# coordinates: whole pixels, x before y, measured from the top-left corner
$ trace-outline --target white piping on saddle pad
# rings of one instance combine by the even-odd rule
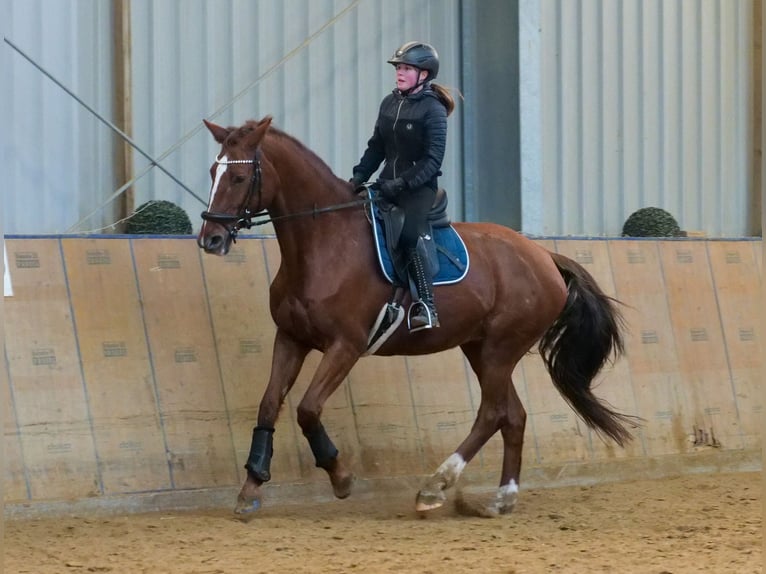
[[[381,271],[383,275],[389,283],[394,284],[396,283],[393,277],[387,272],[383,257],[383,250],[380,245],[381,239],[375,219],[374,208],[370,207],[370,221],[372,229],[377,260]],[[435,277],[433,283],[434,286],[455,284],[463,280],[466,276],[470,267],[470,254],[462,238],[450,223],[450,227],[461,244],[466,255],[465,269],[460,276],[450,280],[438,280]],[[370,199],[374,197],[372,192],[368,187],[367,196]],[[436,238],[432,239],[436,244]]]

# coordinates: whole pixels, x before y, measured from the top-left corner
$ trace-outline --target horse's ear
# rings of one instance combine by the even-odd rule
[[[259,145],[265,136],[271,125],[272,120],[272,116],[267,116],[258,122],[255,128],[247,138],[245,143],[249,147],[253,149]]]
[[[223,144],[223,143],[229,134],[229,130],[221,126],[203,119],[204,124],[212,134],[214,138],[219,144]]]

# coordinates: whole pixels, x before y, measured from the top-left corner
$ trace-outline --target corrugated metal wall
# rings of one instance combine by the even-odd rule
[[[532,233],[618,235],[627,216],[640,207],[659,206],[674,214],[684,229],[703,231],[712,237],[748,235],[748,209],[752,202],[751,180],[753,113],[752,98],[752,0],[622,0],[539,0],[539,15],[523,11],[538,1],[522,2],[522,55],[539,53],[539,93],[524,84],[537,82],[537,70],[522,67],[522,124],[526,113],[539,114],[539,127],[533,117],[530,129],[540,128],[542,140],[538,147],[528,131],[526,153],[532,156],[521,163],[534,173],[526,181],[523,229]],[[541,185],[538,190],[534,171],[539,170]],[[539,51],[524,45],[539,42]],[[527,25],[538,16],[539,27]],[[541,152],[538,163],[533,156]]]
[[[531,234],[617,235],[626,217],[640,206],[657,205],[674,213],[684,229],[705,231],[709,236],[740,236],[752,232],[754,152],[753,53],[753,0],[513,0],[518,4],[521,197],[521,230]],[[491,4],[458,0],[164,0],[132,0],[132,84],[127,96],[135,140],[205,202],[209,184],[206,172],[216,150],[211,138],[199,127],[204,116],[229,125],[272,113],[278,125],[308,145],[340,175],[346,178],[370,135],[379,101],[392,85],[392,72],[384,62],[398,44],[413,37],[429,40],[439,48],[443,64],[440,80],[449,87],[462,88],[461,66],[482,66],[463,53],[463,34],[481,34],[481,30],[464,30],[465,10],[492,10]],[[96,209],[125,182],[113,175],[122,140],[5,43],[8,85],[5,96],[3,221],[5,233],[49,233],[99,230],[116,220],[117,202]],[[115,118],[113,3],[70,0],[2,0],[6,37],[108,119]],[[471,217],[472,202],[463,209],[463,171],[474,173],[479,163],[463,151],[462,122],[468,109],[487,126],[468,143],[496,141],[485,129],[508,130],[495,110],[460,99],[452,120],[442,183],[450,193],[453,218]],[[152,197],[181,203],[197,226],[202,204],[155,167],[135,184],[135,206]],[[500,183],[475,190],[498,197],[487,204],[498,205],[507,191]],[[147,169],[147,160],[135,154],[135,174]],[[517,42],[512,29],[506,42]]]
[[[438,47],[443,65],[438,79],[447,86],[457,86],[459,63],[459,24],[457,0],[400,0],[387,2],[339,0],[288,0],[283,2],[243,0],[191,0],[159,2],[132,0],[133,66],[133,98],[135,139],[145,143],[155,157],[161,156],[183,137],[199,128],[204,117],[225,125],[239,125],[247,119],[273,115],[277,126],[295,136],[327,162],[339,177],[350,178],[352,166],[357,162],[372,131],[381,98],[393,87],[393,68],[385,63],[399,44],[412,38],[430,41]],[[162,163],[206,201],[210,184],[208,169],[220,147],[203,127]],[[136,206],[150,198],[168,199],[185,207],[197,229],[202,205],[158,170],[154,170],[136,185]],[[450,119],[450,139],[441,183],[450,190],[452,215],[459,215],[461,170],[460,123],[454,117]],[[136,156],[136,173],[148,162]]]
[[[3,228],[5,233],[45,233],[62,232],[115,188],[112,167],[115,139],[113,133],[11,47],[3,43],[5,70],[3,81],[6,106],[3,110],[3,151],[5,167],[2,178]],[[112,85],[111,2],[25,0],[2,3],[5,37],[69,89],[106,117],[112,116]],[[114,211],[109,210],[87,224],[92,228],[114,220]]]
[[[384,62],[402,42],[412,39],[430,41],[438,47],[442,61],[440,79],[445,86],[459,86],[459,0],[279,0],[130,0],[132,39],[130,47],[132,87],[124,96],[133,118],[133,141],[206,202],[209,188],[208,169],[218,148],[200,122],[205,117],[230,126],[271,113],[277,125],[297,137],[324,159],[339,176],[348,177],[372,131],[380,100],[393,86],[393,69]],[[10,72],[12,97],[8,132],[12,135],[3,201],[5,233],[48,233],[96,231],[116,221],[117,201],[97,208],[126,182],[114,180],[115,158],[122,140],[6,44],[2,49],[12,51]],[[85,2],[74,0],[10,0],[2,16],[10,19],[7,38],[108,120],[114,120],[113,35],[113,2]],[[148,199],[167,199],[184,207],[197,228],[203,204],[155,167],[134,184],[136,207]],[[451,216],[460,218],[461,130],[458,112],[450,121],[450,138],[441,183],[451,191]],[[150,161],[134,152],[134,175],[143,174]],[[82,219],[96,209],[95,216]]]

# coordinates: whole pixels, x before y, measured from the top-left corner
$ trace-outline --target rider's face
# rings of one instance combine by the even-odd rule
[[[412,89],[418,82],[419,77],[421,73],[424,78],[427,72],[421,71],[414,67],[406,64],[396,64],[396,80],[397,88],[401,91],[406,91]]]

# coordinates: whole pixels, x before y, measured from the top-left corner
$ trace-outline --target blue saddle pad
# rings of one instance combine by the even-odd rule
[[[437,248],[439,271],[433,281],[434,285],[454,284],[462,280],[468,272],[469,266],[469,256],[465,244],[455,229],[451,226],[433,228],[433,238],[436,244],[451,254],[463,267],[457,266],[442,250]],[[392,262],[387,249],[383,221],[377,205],[372,204],[373,220],[373,230],[379,263],[382,271],[388,281],[393,284],[395,274]]]

